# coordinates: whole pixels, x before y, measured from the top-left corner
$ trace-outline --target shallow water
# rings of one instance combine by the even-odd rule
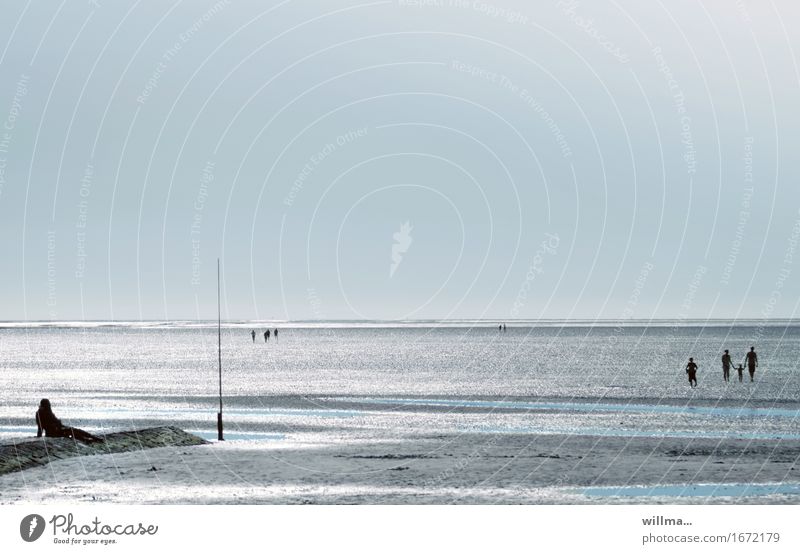
[[[507,419],[500,428],[533,428],[540,411],[562,414],[560,428],[576,431],[582,426],[604,429],[607,415],[623,417],[631,429],[647,432],[646,424],[656,422],[663,432],[696,432],[698,422],[705,431],[726,435],[735,429],[745,437],[754,434],[790,438],[798,433],[800,386],[800,326],[785,322],[765,326],[745,325],[684,326],[668,321],[642,326],[634,324],[598,326],[549,322],[537,327],[513,325],[503,334],[491,323],[462,322],[453,327],[422,322],[399,326],[360,324],[349,328],[340,323],[282,327],[278,340],[251,342],[248,323],[234,323],[223,329],[223,381],[226,421],[252,432],[278,427],[340,425],[320,420],[350,418],[348,425],[365,425],[390,430],[398,422],[390,414],[403,410],[406,424],[414,413],[421,427],[430,423],[430,412],[485,411]],[[95,429],[117,428],[179,420],[193,422],[193,428],[213,432],[218,404],[217,329],[204,323],[154,323],[0,326],[0,437],[24,435],[41,397],[50,397],[57,415],[75,424]],[[726,347],[737,361],[756,338],[760,361],[755,383],[722,380],[719,357]],[[698,361],[700,387],[690,390],[682,368],[690,354]],[[437,417],[446,427],[448,419]]]
[[[337,463],[360,451],[371,461],[372,449],[382,444],[427,453],[428,444],[444,457],[461,448],[461,457],[420,472],[420,483],[457,469],[463,487],[496,482],[481,502],[523,490],[532,498],[563,477],[590,483],[627,485],[634,474],[652,487],[590,487],[575,493],[588,499],[699,496],[724,497],[796,494],[794,467],[800,442],[800,327],[793,324],[688,326],[663,321],[652,325],[592,326],[548,323],[539,327],[511,327],[503,334],[493,325],[359,325],[351,328],[342,324],[282,327],[278,342],[251,341],[248,324],[238,322],[223,329],[223,390],[226,448],[245,451],[259,445],[284,451],[337,449]],[[206,324],[153,324],[0,326],[0,440],[14,440],[35,435],[34,413],[41,397],[48,397],[64,422],[96,432],[172,424],[214,441],[218,408],[217,329]],[[755,383],[723,382],[719,358],[726,347],[740,357],[753,342],[761,359]],[[709,469],[746,466],[735,474],[715,473],[706,481],[728,480],[746,470],[763,481],[776,475],[787,483],[739,490],[729,483],[675,492],[684,479],[701,479]],[[329,482],[325,486],[363,486],[368,498],[388,500],[395,472],[381,469],[376,483]],[[689,355],[699,361],[699,388],[689,388],[683,368]],[[312,471],[335,474],[334,459],[318,454]],[[552,458],[564,467],[542,475],[539,463]],[[527,456],[528,447],[554,443],[540,458]],[[619,456],[642,456],[621,473]],[[737,448],[758,442],[756,450],[744,459]],[[706,454],[691,446],[694,440],[706,440]],[[443,480],[436,498],[450,499]],[[530,475],[536,476],[538,488],[525,485]],[[654,471],[657,455],[663,471]],[[310,477],[287,477],[292,482]]]
[[[784,409],[771,407],[763,408],[706,406],[681,406],[657,404],[650,405],[613,403],[555,402],[489,401],[491,400],[408,398],[403,399],[387,398],[351,398],[347,400],[369,404],[400,405],[414,405],[460,407],[473,407],[507,409],[576,411],[587,412],[625,412],[674,414],[678,413],[683,414],[690,413],[708,415],[775,417],[797,418],[800,414],[800,409]]]
[[[622,487],[593,487],[584,489],[579,492],[587,496],[604,497],[736,497],[761,496],[779,494],[790,495],[800,495],[800,484],[787,484],[783,483],[769,484],[724,484],[714,483],[709,484],[682,486],[678,485],[645,487],[638,486]]]

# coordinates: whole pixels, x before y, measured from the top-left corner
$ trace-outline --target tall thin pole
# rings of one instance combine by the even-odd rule
[[[218,257],[217,263],[218,275],[218,351],[219,373],[219,410],[217,419],[218,437],[220,441],[224,440],[223,435],[223,428],[222,413],[223,409],[222,396],[222,374],[221,351],[221,307],[220,284],[220,262]]]

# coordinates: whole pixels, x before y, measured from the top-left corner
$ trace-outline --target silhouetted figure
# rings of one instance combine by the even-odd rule
[[[59,419],[53,414],[49,399],[42,399],[38,410],[36,413],[37,433],[37,437],[41,437],[43,432],[46,437],[65,437],[89,443],[100,442],[104,440],[78,428],[74,428],[63,425]]]
[[[274,330],[274,334],[276,342],[277,342],[278,338],[278,330],[276,327]]]
[[[693,358],[690,357],[687,365],[685,370],[688,375],[688,379],[691,387],[696,387],[697,385],[696,373],[698,367],[696,363],[694,363]]]
[[[266,343],[269,339],[271,334],[271,332],[268,328],[265,333],[265,341]]]
[[[721,359],[723,368],[723,378],[725,382],[729,382],[731,361],[731,358],[727,349],[726,350]]]
[[[502,325],[503,332],[507,331],[506,330],[506,325],[504,322]]]
[[[743,382],[743,373],[744,369],[741,363],[736,369],[738,373],[738,379],[740,383]]]
[[[750,377],[750,381],[753,382],[754,380],[754,374],[758,363],[757,354],[752,346],[750,350],[746,355],[746,360]]]
[[[502,331],[502,324],[498,325],[498,330],[501,331]]]
[[[251,333],[252,341],[255,342],[256,333],[255,330],[251,330]]]

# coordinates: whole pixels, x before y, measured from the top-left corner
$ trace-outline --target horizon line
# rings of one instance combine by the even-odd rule
[[[637,318],[484,318],[452,318],[382,319],[332,318],[322,319],[255,319],[223,318],[221,322],[234,323],[311,323],[444,323],[451,322],[464,323],[477,322],[496,323],[567,322],[662,322],[666,321],[675,322],[725,322],[748,321],[781,322],[800,322],[800,317],[740,317],[693,318],[681,317]],[[185,322],[208,323],[217,322],[217,318],[199,319],[178,318],[168,319],[134,319],[126,318],[124,319],[0,319],[0,324],[10,323],[164,323]]]

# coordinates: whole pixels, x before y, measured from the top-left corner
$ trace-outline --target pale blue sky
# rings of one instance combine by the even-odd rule
[[[3,2],[0,26],[0,319],[144,319],[216,317],[216,257],[223,258],[223,314],[230,318],[517,318],[788,317],[795,314],[800,296],[800,189],[796,155],[800,142],[799,8],[794,1],[679,1],[524,2],[518,1],[360,2],[355,0],[122,2]]]

